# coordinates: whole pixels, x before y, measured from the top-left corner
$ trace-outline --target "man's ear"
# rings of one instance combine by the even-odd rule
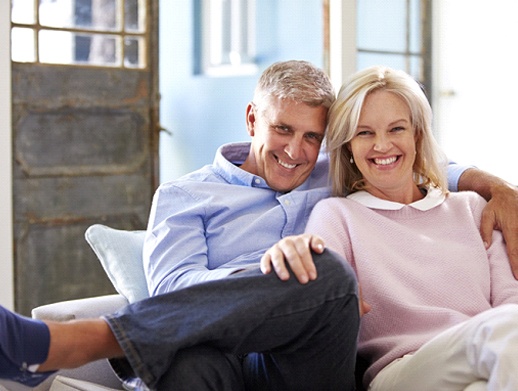
[[[256,116],[255,105],[251,102],[247,105],[246,112],[246,120],[247,130],[250,136],[253,137],[254,135]]]

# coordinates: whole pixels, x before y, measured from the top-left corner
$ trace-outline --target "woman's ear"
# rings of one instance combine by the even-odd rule
[[[246,110],[246,120],[247,130],[248,134],[252,137],[254,136],[255,130],[256,113],[255,104],[252,102],[250,102],[247,107]]]

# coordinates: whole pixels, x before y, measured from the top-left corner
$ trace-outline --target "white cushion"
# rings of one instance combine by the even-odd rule
[[[122,389],[116,389],[110,388],[100,385],[95,384],[87,381],[70,378],[62,376],[57,376],[52,383],[49,391],[112,391],[117,391]]]
[[[96,224],[91,226],[86,230],[85,235],[86,240],[94,251],[110,280],[118,293],[125,297],[131,303],[149,297],[143,266],[142,257],[142,251],[145,235],[145,231],[130,231],[114,229],[101,224]]]

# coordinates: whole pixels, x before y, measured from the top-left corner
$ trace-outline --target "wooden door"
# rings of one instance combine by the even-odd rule
[[[12,86],[14,219],[15,305],[17,311],[27,314],[36,306],[59,301],[115,292],[99,263],[84,239],[85,228],[94,223],[103,223],[120,229],[145,229],[153,192],[157,185],[158,110],[157,41],[158,0],[13,0],[13,41]],[[16,1],[28,7],[35,5],[33,19],[17,18],[14,13]],[[34,53],[19,54],[17,47],[34,44]],[[64,8],[69,16],[51,19]],[[24,34],[29,40],[15,41]]]

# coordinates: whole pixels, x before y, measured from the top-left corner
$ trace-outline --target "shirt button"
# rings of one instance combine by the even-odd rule
[[[260,184],[261,182],[262,181],[258,178],[256,178],[255,181],[256,184]]]
[[[286,206],[289,206],[291,204],[290,200],[285,200],[284,202]]]

